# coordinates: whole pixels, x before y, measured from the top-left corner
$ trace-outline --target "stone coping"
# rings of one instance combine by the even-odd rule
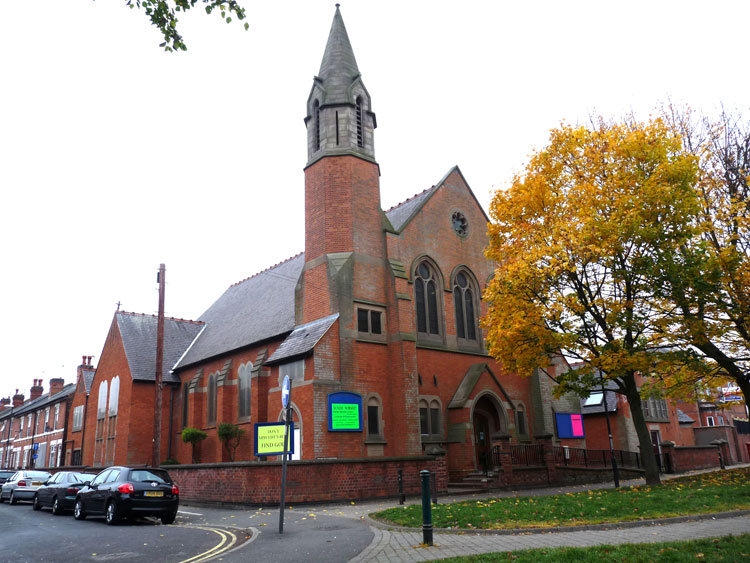
[[[318,465],[337,464],[370,463],[419,462],[432,462],[442,456],[424,455],[422,456],[386,457],[370,458],[338,458],[303,460],[291,460],[287,461],[287,466],[302,465]],[[282,461],[241,461],[237,462],[221,462],[186,464],[175,464],[161,465],[160,468],[168,471],[171,469],[199,469],[222,468],[251,467],[264,467],[282,465]]]

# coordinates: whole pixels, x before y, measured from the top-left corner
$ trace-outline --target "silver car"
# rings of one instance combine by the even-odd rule
[[[7,481],[2,486],[0,490],[0,503],[8,499],[11,504],[16,504],[18,500],[32,500],[37,489],[52,477],[50,473],[45,471],[25,470],[19,470]]]

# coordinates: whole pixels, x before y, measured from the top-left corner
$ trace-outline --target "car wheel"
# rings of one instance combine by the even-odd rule
[[[12,491],[10,495],[10,497],[9,501],[11,505],[13,505],[17,504],[17,500],[15,497],[14,491]]]
[[[86,514],[83,508],[82,500],[77,498],[74,508],[74,518],[77,520],[83,520],[86,518]]]
[[[106,520],[107,524],[111,525],[115,525],[119,521],[120,517],[116,506],[114,501],[110,501],[107,505],[105,515]]]
[[[60,505],[58,497],[55,497],[53,501],[52,510],[53,514],[58,515],[62,514],[63,512],[62,506]]]
[[[176,513],[166,513],[161,516],[161,520],[163,524],[168,525],[173,524],[176,518]]]
[[[33,498],[32,507],[33,510],[37,511],[41,509],[42,507],[40,503],[39,502],[38,496],[36,493]]]

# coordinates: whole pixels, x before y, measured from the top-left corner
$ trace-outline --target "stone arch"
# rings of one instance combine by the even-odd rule
[[[479,393],[472,402],[471,415],[472,432],[474,449],[474,461],[478,469],[487,470],[493,468],[492,451],[493,446],[502,439],[507,437],[509,433],[508,426],[508,414],[503,406],[502,401],[492,390],[487,389]]]

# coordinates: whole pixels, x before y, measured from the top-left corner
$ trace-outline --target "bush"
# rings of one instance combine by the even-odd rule
[[[195,446],[203,440],[207,438],[207,433],[199,429],[192,427],[187,427],[183,429],[181,437],[183,442],[192,444],[192,462],[195,463]]]
[[[238,425],[230,423],[222,423],[218,425],[217,433],[219,438],[224,444],[228,452],[231,461],[234,461],[236,450],[239,445],[242,436],[245,432]]]

